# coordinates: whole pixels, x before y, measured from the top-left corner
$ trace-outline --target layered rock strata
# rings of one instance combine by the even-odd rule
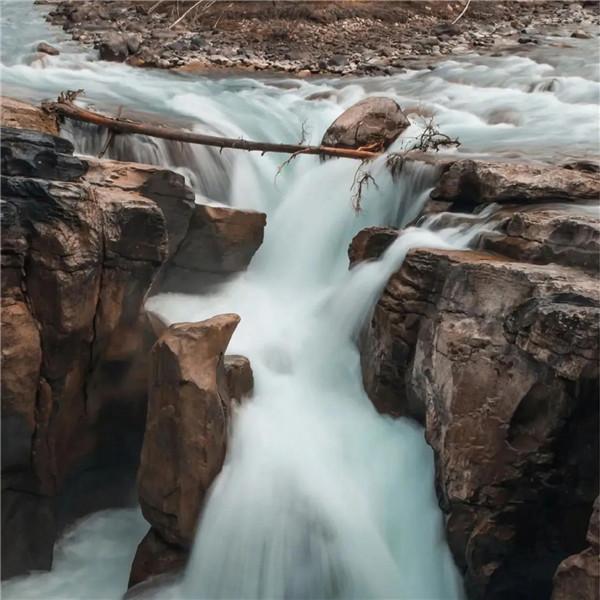
[[[600,220],[586,203],[598,190],[598,176],[550,167],[543,172],[557,176],[544,179],[536,169],[510,167],[515,177],[503,179],[503,167],[477,166],[443,175],[437,190],[448,190],[450,176],[454,191],[435,195],[467,207],[485,202],[510,200],[473,242],[474,251],[412,249],[401,268],[390,278],[363,332],[360,344],[365,387],[377,408],[384,413],[414,418],[424,424],[426,438],[435,453],[437,494],[446,517],[448,541],[465,579],[469,599],[550,598],[555,570],[555,597],[568,597],[581,577],[580,597],[592,600],[590,592],[597,576],[597,551],[586,536],[592,505],[598,494],[598,326],[600,314],[597,273]],[[391,229],[373,228],[359,233],[349,250],[352,263],[374,259],[399,235]],[[471,187],[471,180],[462,178],[464,171],[485,178],[494,171],[496,184]],[[438,226],[456,224],[460,215],[445,214],[437,216]],[[517,198],[528,205],[515,205]]]

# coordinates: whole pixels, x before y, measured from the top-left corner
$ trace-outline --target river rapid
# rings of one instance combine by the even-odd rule
[[[378,261],[348,270],[347,247],[356,232],[373,225],[405,226],[419,215],[435,182],[435,167],[409,163],[395,180],[381,158],[368,168],[378,184],[366,188],[360,213],[353,210],[352,187],[357,165],[354,161],[301,156],[277,173],[286,156],[193,147],[135,136],[118,136],[107,156],[167,166],[182,172],[196,191],[198,202],[215,202],[267,213],[265,238],[248,271],[210,295],[165,294],[148,299],[148,307],[172,322],[198,320],[233,311],[242,317],[228,350],[249,357],[254,371],[256,389],[235,416],[227,460],[209,495],[185,576],[156,593],[157,598],[335,598],[462,599],[462,583],[444,539],[443,519],[434,492],[433,456],[420,427],[405,419],[394,420],[377,414],[363,390],[356,337],[387,280],[414,246],[465,248],[490,221],[490,211],[461,227],[432,230],[432,218],[408,229]],[[67,89],[85,89],[84,101],[109,110],[123,107],[189,124],[199,131],[273,142],[298,142],[304,130],[308,142],[317,144],[330,123],[347,107],[367,95],[380,94],[397,99],[413,123],[391,150],[405,149],[424,127],[422,119],[434,116],[440,130],[460,140],[462,154],[555,162],[594,154],[598,138],[598,48],[595,40],[570,40],[554,38],[526,55],[511,53],[496,57],[470,55],[441,63],[432,68],[379,78],[341,80],[187,76],[95,61],[94,52],[82,50],[44,23],[42,10],[23,1],[2,3],[2,94],[38,101]],[[52,572],[18,577],[1,585],[5,599],[118,599],[124,594],[135,549],[148,527],[136,508],[97,512],[74,525],[57,544]],[[80,154],[98,154],[105,139],[85,126],[66,129]],[[43,39],[61,48],[60,56],[35,58],[35,46]]]

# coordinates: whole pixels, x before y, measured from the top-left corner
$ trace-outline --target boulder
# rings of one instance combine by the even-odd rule
[[[447,518],[448,542],[459,566],[464,572],[469,598],[543,598],[551,595],[552,576],[561,560],[581,550],[592,502],[598,493],[598,346],[597,325],[600,312],[596,279],[577,269],[554,264],[540,265],[522,263],[480,251],[412,250],[400,269],[391,277],[361,336],[361,356],[365,386],[376,407],[382,412],[413,417],[425,425],[427,440],[435,452],[437,493]]]
[[[399,231],[395,229],[387,227],[370,227],[360,231],[353,239],[349,247],[348,252],[351,267],[360,262],[379,259],[385,251],[395,240],[399,236]]]
[[[552,596],[552,600],[598,600],[600,593],[600,563],[599,522],[600,518],[599,511],[599,497],[595,502],[586,538],[589,546],[580,553],[570,556],[561,562],[554,576]]]
[[[229,400],[234,401],[238,404],[246,397],[252,393],[254,383],[253,374],[250,362],[246,357],[238,355],[227,355],[224,360],[224,367]]]
[[[42,133],[47,133],[53,135],[58,135],[58,126],[55,117],[28,103],[4,96],[0,96],[0,125],[4,128],[14,128],[32,130]]]
[[[180,547],[165,542],[160,535],[155,529],[151,528],[138,546],[131,569],[128,586],[130,588],[139,584],[151,578],[168,573],[176,573],[181,571],[185,566],[188,556],[188,552]]]
[[[228,207],[197,204],[194,208],[187,232],[176,253],[170,261],[163,272],[159,287],[160,291],[192,292],[201,290],[207,283],[218,282],[235,273],[246,269],[255,253],[262,243],[266,221],[266,215],[257,211],[236,209]]]
[[[37,47],[37,51],[42,53],[55,56],[60,54],[59,50],[53,46],[45,42],[40,42]]]
[[[98,47],[100,60],[115,62],[123,62],[128,58],[130,51],[127,36],[114,32],[108,32],[103,40],[101,40]]]
[[[600,194],[600,175],[597,173],[542,164],[496,162],[464,159],[456,161],[447,167],[431,194],[433,200],[452,202],[462,209],[472,208],[478,204],[501,203],[522,204],[540,202],[586,202],[597,200]]]
[[[348,148],[356,148],[370,146],[383,150],[393,143],[403,131],[409,127],[410,123],[400,106],[393,99],[382,97],[370,97],[356,103],[341,114],[326,131],[321,141],[321,145]]]
[[[134,192],[155,201],[162,211],[165,218],[168,232],[168,254],[170,259],[175,254],[181,242],[187,233],[195,206],[195,196],[193,190],[185,184],[185,179],[181,174],[155,166],[110,160],[103,160],[87,158],[88,170],[85,176],[85,180],[98,187],[113,189],[117,188],[129,192]]]
[[[188,550],[193,541],[198,517],[205,494],[222,467],[225,456],[230,410],[223,355],[239,320],[237,315],[227,313],[198,323],[181,323],[172,325],[163,333],[152,350],[147,420],[138,479],[140,503],[145,517],[164,541]]]

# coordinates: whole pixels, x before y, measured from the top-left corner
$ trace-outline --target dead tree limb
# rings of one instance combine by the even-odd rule
[[[91,123],[121,134],[139,134],[147,136],[221,148],[289,154],[306,154],[338,157],[362,160],[368,160],[378,157],[381,153],[367,150],[342,148],[323,146],[311,146],[262,142],[207,135],[185,130],[148,124],[121,118],[110,117],[76,106],[70,98],[69,93],[61,94],[57,102],[47,102],[43,105],[46,111],[71,119]]]

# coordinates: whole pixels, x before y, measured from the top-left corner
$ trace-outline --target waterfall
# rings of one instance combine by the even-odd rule
[[[356,338],[387,280],[413,247],[465,248],[490,219],[488,212],[459,227],[440,227],[434,218],[406,230],[378,261],[348,269],[347,247],[355,234],[368,225],[408,226],[419,215],[438,174],[431,165],[407,163],[397,180],[390,175],[383,158],[368,167],[377,184],[366,188],[359,214],[352,209],[353,182],[358,162],[299,156],[277,174],[285,156],[222,151],[135,136],[116,136],[107,149],[106,158],[147,162],[183,173],[201,201],[209,200],[268,213],[265,240],[246,272],[208,296],[165,294],[148,299],[148,306],[171,322],[200,320],[219,313],[236,312],[242,317],[228,350],[249,357],[255,374],[255,393],[235,413],[227,460],[207,499],[184,581],[156,593],[158,598],[265,598],[282,599],[329,598],[460,599],[463,587],[445,541],[443,519],[435,496],[433,456],[420,427],[407,420],[378,415],[363,390]],[[98,106],[129,106],[158,120],[175,117],[204,132],[276,142],[297,142],[306,122],[310,127],[307,143],[318,143],[327,126],[349,105],[368,94],[383,94],[398,99],[415,122],[418,114],[435,113],[441,131],[460,138],[464,154],[519,154],[544,160],[559,159],[565,146],[585,157],[595,149],[598,128],[596,100],[600,87],[586,61],[566,51],[552,67],[543,56],[476,57],[447,61],[434,69],[365,80],[277,80],[196,78],[99,62],[60,39],[61,56],[33,58],[36,41],[51,34],[37,18],[22,45],[18,44],[15,24],[28,18],[27,3],[6,3],[3,30],[9,24],[0,73],[6,93],[26,89],[26,97],[38,99],[81,87]],[[125,588],[133,551],[146,528],[137,511],[107,511],[83,521],[60,541],[53,572],[19,578],[2,584],[5,598],[120,598]],[[64,129],[80,154],[97,155],[106,144],[106,134],[91,126],[70,124]],[[420,125],[414,122],[405,137],[419,133]]]

